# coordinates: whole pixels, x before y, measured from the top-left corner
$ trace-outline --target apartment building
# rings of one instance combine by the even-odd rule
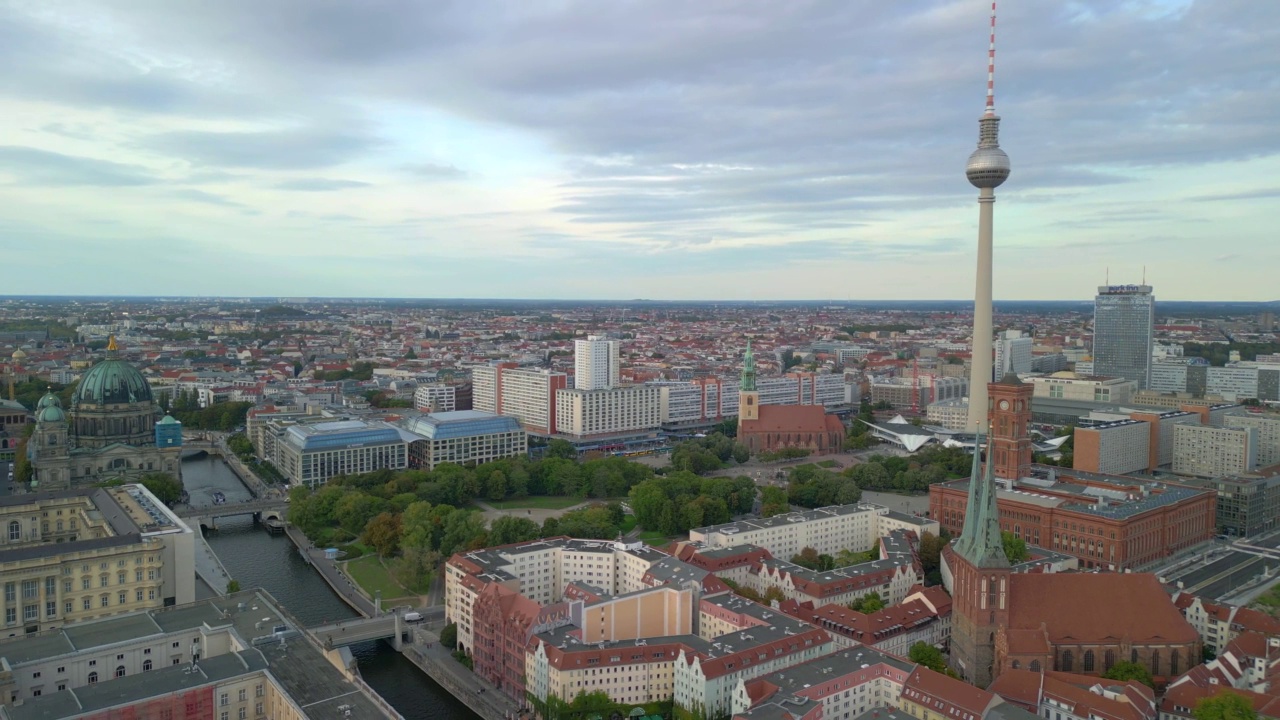
[[[713,377],[698,378],[686,383],[649,383],[653,385],[667,388],[662,419],[663,424],[685,424],[720,420],[738,415],[738,380]],[[761,405],[818,405],[832,407],[848,403],[848,387],[842,374],[790,373],[779,377],[758,378],[756,382]]]
[[[1175,428],[1172,469],[1173,473],[1205,477],[1211,477],[1248,474],[1257,466],[1258,429],[1254,427],[1218,427],[1187,425],[1180,425]]]
[[[944,647],[949,643],[951,626],[951,598],[940,585],[926,588],[916,585],[900,603],[889,605],[874,613],[866,614],[851,609],[846,605],[834,603],[819,605],[789,601],[780,604],[780,611],[826,630],[831,634],[837,646],[842,648],[863,645],[906,658],[912,645],[920,641],[936,647]]]
[[[637,431],[656,430],[662,425],[662,399],[664,388],[647,385],[633,385],[590,390],[574,389],[558,390],[556,394],[556,428],[559,433],[581,438],[612,435]]]
[[[916,666],[902,659],[870,647],[855,646],[751,680],[741,680],[733,693],[732,711],[734,720],[776,720],[782,718],[840,720],[876,718],[880,720],[904,720],[910,716],[895,710],[905,684]]]
[[[496,583],[520,594],[541,607],[561,602],[568,584],[578,583],[597,588],[610,595],[622,595],[649,587],[643,579],[653,565],[670,556],[642,543],[626,543],[559,537],[456,554],[446,563],[445,588],[446,619],[457,624],[459,645],[468,652],[472,646],[473,608],[480,592],[488,583]]]
[[[1174,603],[1189,623],[1199,634],[1205,646],[1216,653],[1222,653],[1227,646],[1242,634],[1251,632],[1270,637],[1280,637],[1280,621],[1266,613],[1246,607],[1216,602],[1178,590],[1173,597]]]
[[[827,632],[736,595],[727,594],[701,600],[700,628],[705,628],[712,618],[720,615],[749,616],[753,623],[742,629],[714,636],[680,655],[675,665],[673,701],[678,708],[701,711],[711,718],[732,711],[734,692],[740,682],[781,670],[826,655],[836,648]],[[700,635],[705,638],[706,632],[700,629]]]
[[[998,334],[993,344],[994,356],[992,382],[998,382],[1010,373],[1023,374],[1030,372],[1032,368],[1032,354],[1034,338],[1018,330],[1007,330]]]
[[[1280,416],[1256,414],[1238,414],[1225,416],[1222,424],[1228,428],[1252,428],[1256,430],[1257,455],[1256,462],[1259,467],[1269,467],[1280,463]]]
[[[1199,414],[1178,409],[1161,412],[1142,411],[1129,413],[1129,417],[1133,420],[1143,421],[1150,424],[1151,436],[1148,444],[1150,453],[1147,469],[1153,471],[1158,468],[1172,464],[1174,431],[1177,425],[1197,425],[1201,423]]]
[[[739,545],[754,545],[765,549],[776,558],[790,558],[811,546],[820,553],[834,555],[843,549],[862,551],[878,543],[880,538],[900,529],[915,532],[918,538],[925,532],[940,533],[937,521],[896,512],[882,506],[866,503],[860,503],[794,512],[769,518],[746,520],[690,530],[690,541],[700,543],[707,548],[721,548]]]
[[[1087,427],[1076,427],[1074,434],[1074,469],[1091,472],[1120,475],[1149,469],[1150,460],[1151,424],[1136,420],[1123,420]]]
[[[636,705],[669,700],[674,692],[675,665],[680,655],[699,644],[699,639],[691,635],[672,636],[654,640],[644,639],[592,644],[583,643],[574,633],[575,628],[566,627],[536,635],[531,642],[533,647],[525,654],[525,683],[528,693],[543,704],[553,697],[568,702],[581,693],[598,691],[607,693],[614,702]]]
[[[580,390],[601,390],[616,387],[620,381],[620,341],[603,336],[593,335],[584,340],[574,340],[574,388]]]
[[[948,400],[944,400],[930,403],[926,409],[926,421],[928,425],[936,426],[956,431],[967,431],[968,405],[967,398],[954,398]]]
[[[799,565],[770,557],[761,560],[752,567],[743,584],[762,594],[773,588],[778,588],[787,599],[818,606],[831,603],[847,604],[872,593],[878,594],[886,604],[894,605],[902,602],[913,586],[923,582],[923,574],[916,551],[915,536],[904,530],[895,530],[882,540],[879,559],[864,563],[823,571],[815,571]]]
[[[0,581],[3,585],[3,633],[9,637],[19,637],[68,624],[194,601],[194,532],[141,484],[108,488],[86,488],[0,497]]]
[[[1006,701],[1038,717],[1066,720],[1156,720],[1159,714],[1153,690],[1137,680],[1098,682],[1096,678],[1052,671],[1042,673],[1029,670],[1007,670],[1000,675],[988,689]]]
[[[564,373],[541,369],[521,368],[512,362],[472,367],[473,395],[473,409],[516,418],[531,433],[541,435],[556,434],[557,430],[557,392],[568,388],[568,376]]]
[[[418,386],[414,392],[414,408],[421,412],[434,413],[451,412],[457,410],[456,386],[442,383],[433,383]]]
[[[691,588],[663,585],[643,589],[617,596],[603,595],[592,598],[589,602],[573,603],[570,609],[574,622],[581,630],[579,635],[585,643],[609,642],[692,634],[695,596]]]
[[[247,591],[227,596],[170,607],[138,611],[88,623],[71,624],[39,636],[0,640],[0,696],[7,702],[0,710],[3,720],[200,717],[225,719],[276,718],[283,720],[311,719],[320,708],[334,708],[341,717],[362,720],[396,717],[384,703],[325,659],[321,648],[300,632],[301,628],[265,591]]]

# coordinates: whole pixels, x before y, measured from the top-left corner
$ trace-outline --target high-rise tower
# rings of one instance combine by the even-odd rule
[[[1136,382],[1139,389],[1150,387],[1153,349],[1154,301],[1151,285],[1138,285],[1100,286],[1095,301],[1094,332],[1093,338],[1094,376],[1119,377]]]
[[[596,390],[613,388],[620,383],[620,341],[604,336],[591,335],[585,340],[575,340],[575,365],[574,388],[582,390]]]
[[[973,330],[968,415],[968,428],[985,424],[989,408],[987,384],[992,378],[992,336],[993,205],[995,201],[994,189],[1006,180],[1010,172],[1009,158],[998,144],[999,119],[994,110],[994,72],[996,4],[993,0],[991,8],[991,20],[986,107],[980,121],[980,133],[978,147],[969,157],[966,168],[968,181],[980,190],[979,199],[980,213]]]

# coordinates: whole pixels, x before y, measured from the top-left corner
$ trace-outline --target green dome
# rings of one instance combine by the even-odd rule
[[[153,398],[150,385],[137,369],[127,362],[113,357],[110,357],[95,365],[84,375],[76,389],[73,398],[73,405],[97,405],[152,402]]]
[[[61,403],[58,397],[50,391],[49,391],[38,401],[37,410],[42,410],[48,407],[61,407]]]
[[[158,424],[164,425],[177,424],[181,424],[177,420],[170,415],[165,415],[159,422]]]
[[[37,415],[37,421],[42,423],[65,422],[66,416],[60,405],[52,404],[42,408]]]

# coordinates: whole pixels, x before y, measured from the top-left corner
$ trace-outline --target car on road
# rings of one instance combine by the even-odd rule
[[[423,615],[419,612],[409,612],[405,614],[403,619],[407,622],[419,622],[423,620]]]

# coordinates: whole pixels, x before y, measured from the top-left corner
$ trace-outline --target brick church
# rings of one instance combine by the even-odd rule
[[[756,369],[754,356],[748,339],[739,393],[738,442],[744,444],[753,455],[763,452],[772,452],[785,448],[800,448],[809,450],[812,455],[834,454],[841,451],[845,437],[845,427],[838,417],[827,414],[822,405],[761,405],[756,385]]]
[[[989,386],[989,432],[985,465],[981,457],[981,436],[974,456],[967,506],[960,537],[943,550],[943,576],[953,597],[951,664],[964,680],[985,688],[1006,669],[1049,670],[1099,676],[1120,660],[1142,663],[1157,679],[1174,677],[1200,662],[1200,636],[1185,620],[1153,574],[1022,573],[1013,568],[1004,554],[996,499],[998,479],[1025,478],[1032,462],[1028,431],[1032,388],[1012,374]]]

